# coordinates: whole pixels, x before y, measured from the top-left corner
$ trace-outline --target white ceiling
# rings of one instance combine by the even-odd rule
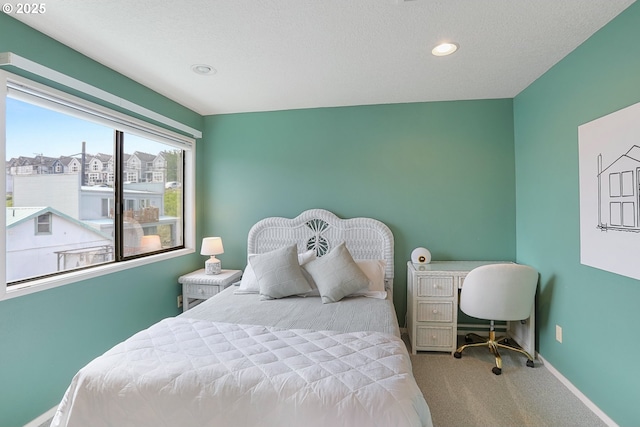
[[[155,0],[46,0],[46,13],[38,15],[10,15],[80,52],[203,115],[336,106],[513,97],[636,0]],[[440,41],[454,41],[460,45],[458,52],[448,57],[433,57],[429,51]],[[215,75],[203,76],[190,71],[192,64],[209,64],[217,70]]]

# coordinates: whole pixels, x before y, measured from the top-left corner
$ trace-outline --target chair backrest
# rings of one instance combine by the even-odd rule
[[[476,268],[469,272],[464,281],[461,293],[460,308],[467,315],[481,319],[510,321],[528,319],[533,306],[538,279],[538,272],[530,266],[515,264],[491,264]]]

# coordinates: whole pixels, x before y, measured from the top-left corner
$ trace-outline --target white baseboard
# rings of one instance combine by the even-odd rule
[[[538,353],[538,359],[542,361],[544,366],[565,386],[597,416],[606,424],[610,427],[620,427],[586,396],[565,377]]]
[[[53,417],[57,409],[57,405],[52,408],[46,412],[42,414],[33,420],[23,426],[24,427],[38,427],[45,422]]]
[[[538,353],[533,356],[541,361],[544,366],[566,387],[597,416],[606,424],[610,427],[619,427],[617,423],[616,423],[599,408],[585,395]],[[458,335],[465,335],[469,332],[478,332],[472,328],[476,325],[467,325],[459,324]],[[501,329],[505,330],[506,326],[500,326],[496,325],[497,330]],[[473,329],[462,329],[461,328],[470,327]]]

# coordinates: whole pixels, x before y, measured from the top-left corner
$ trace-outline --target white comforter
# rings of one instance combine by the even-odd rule
[[[410,360],[403,342],[395,336],[374,332],[341,333],[328,331],[288,330],[171,317],[156,324],[116,346],[84,367],[74,378],[57,411],[52,426],[85,427],[116,426],[154,427],[255,426],[431,426],[430,411],[412,375]]]

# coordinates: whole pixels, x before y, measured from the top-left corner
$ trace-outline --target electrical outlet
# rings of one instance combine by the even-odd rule
[[[177,307],[180,308],[183,306],[183,295],[179,295],[177,298]]]
[[[557,325],[556,326],[556,340],[560,343],[562,343],[563,340],[562,335],[562,330],[561,326]]]

